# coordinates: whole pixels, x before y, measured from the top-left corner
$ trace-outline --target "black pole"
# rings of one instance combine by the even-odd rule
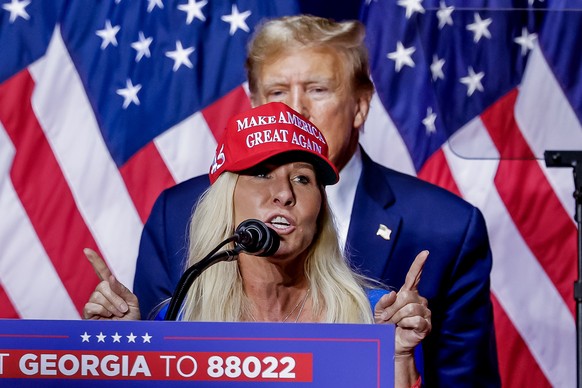
[[[574,180],[575,189],[573,195],[575,202],[575,212],[574,217],[577,227],[578,278],[574,283],[573,290],[574,298],[576,305],[576,323],[577,365],[576,369],[577,375],[577,387],[582,388],[582,151],[545,151],[544,156],[545,162],[547,167],[572,167]]]
[[[582,249],[582,201],[580,198],[582,193],[579,188],[574,196],[578,196],[576,203],[576,212],[575,216],[578,229],[578,278],[574,285],[574,296],[576,303],[576,314],[577,336],[577,384],[578,388],[582,387],[582,257],[581,253]]]
[[[196,278],[200,276],[202,272],[212,265],[222,261],[233,261],[241,251],[253,255],[265,257],[273,255],[278,249],[280,244],[280,238],[278,234],[261,221],[254,219],[249,219],[240,223],[236,230],[234,235],[223,241],[216,247],[204,258],[187,269],[180,279],[171,299],[164,320],[176,320],[183,301],[191,285]],[[226,250],[218,253],[216,252],[229,242],[235,242],[235,247],[231,250]]]
[[[227,250],[216,253],[216,249],[211,252],[204,258],[187,269],[180,279],[171,299],[169,305],[166,315],[164,320],[176,320],[183,301],[190,287],[196,278],[199,277],[202,272],[212,265],[222,261],[233,261],[241,250],[240,246],[235,248],[231,250]],[[222,243],[218,248],[228,242],[232,241],[232,238]]]

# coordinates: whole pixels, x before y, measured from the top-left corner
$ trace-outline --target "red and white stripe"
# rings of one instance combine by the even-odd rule
[[[96,249],[102,254],[114,274],[128,287],[132,286],[140,234],[154,201],[163,189],[184,180],[207,172],[216,143],[215,137],[221,134],[228,117],[249,107],[249,100],[243,85],[202,111],[190,116],[149,143],[120,168],[116,166],[105,144],[89,101],[57,26],[46,54],[29,67],[0,85],[0,205],[3,215],[0,219],[0,291],[1,317],[70,319],[79,318],[83,306],[99,280],[81,251],[86,247]]]
[[[575,385],[576,371],[575,326],[572,284],[576,276],[576,228],[572,215],[574,210],[572,169],[545,168],[542,152],[549,149],[582,149],[582,127],[540,51],[536,49],[530,55],[526,74],[519,88],[509,93],[455,134],[441,150],[433,155],[417,175],[455,192],[482,210],[487,222],[494,262],[491,279],[500,368],[503,386],[570,387]],[[415,175],[409,155],[393,124],[378,100],[374,99],[370,116],[363,138],[364,146],[376,160],[388,166]],[[386,153],[383,144],[390,144],[391,153]]]
[[[45,57],[0,85],[0,292],[1,317],[76,319],[98,280],[81,252],[85,246],[100,250],[116,276],[128,286],[132,284],[140,232],[157,195],[166,187],[207,171],[217,139],[228,117],[250,106],[244,85],[157,137],[118,169],[105,145],[90,104],[57,28]],[[375,95],[361,142],[372,158],[389,167],[432,181],[458,194],[484,211],[493,250],[492,292],[503,386],[575,386],[575,329],[572,285],[576,272],[576,251],[572,169],[547,169],[542,159],[544,149],[582,149],[582,128],[539,49],[530,54],[527,71],[520,88],[512,91],[457,133],[417,174],[403,140]],[[391,152],[384,152],[387,143]]]

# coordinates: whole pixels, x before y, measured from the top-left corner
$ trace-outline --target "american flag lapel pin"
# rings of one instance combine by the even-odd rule
[[[386,240],[390,240],[392,230],[383,224],[380,224],[376,234],[377,235],[381,236],[382,238]]]

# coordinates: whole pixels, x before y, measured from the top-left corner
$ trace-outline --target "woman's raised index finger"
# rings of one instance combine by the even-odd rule
[[[107,266],[105,262],[96,252],[86,247],[83,251],[89,261],[94,269],[100,280],[108,280],[112,273]]]
[[[414,291],[417,290],[420,280],[423,268],[429,254],[429,250],[424,250],[419,253],[416,257],[411,266],[406,276],[405,282],[401,289]]]

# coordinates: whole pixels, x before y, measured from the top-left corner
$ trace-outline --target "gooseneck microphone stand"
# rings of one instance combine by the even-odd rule
[[[217,251],[225,245],[236,240],[235,235],[225,240],[214,249],[204,258],[187,269],[180,279],[171,299],[165,318],[165,320],[176,320],[181,306],[188,290],[196,278],[198,278],[203,271],[209,267],[221,261],[233,261],[244,248],[240,245],[231,250],[227,250],[217,253]]]
[[[576,372],[577,370],[577,387],[582,388],[582,151],[545,151],[544,154],[545,163],[547,167],[569,167],[573,168],[573,173],[575,188],[573,195],[575,202],[575,214],[574,216],[577,226],[578,279],[574,282],[574,297],[576,305],[576,327],[577,361]]]
[[[205,257],[187,269],[180,279],[171,299],[164,320],[176,320],[186,295],[194,280],[200,276],[202,272],[212,265],[222,261],[231,261],[235,260],[240,252],[245,252],[252,255],[266,257],[273,255],[278,250],[280,243],[280,239],[278,234],[261,221],[254,219],[249,219],[240,223],[236,230],[234,235],[223,241]],[[222,247],[231,242],[235,243],[234,249],[218,252]]]

